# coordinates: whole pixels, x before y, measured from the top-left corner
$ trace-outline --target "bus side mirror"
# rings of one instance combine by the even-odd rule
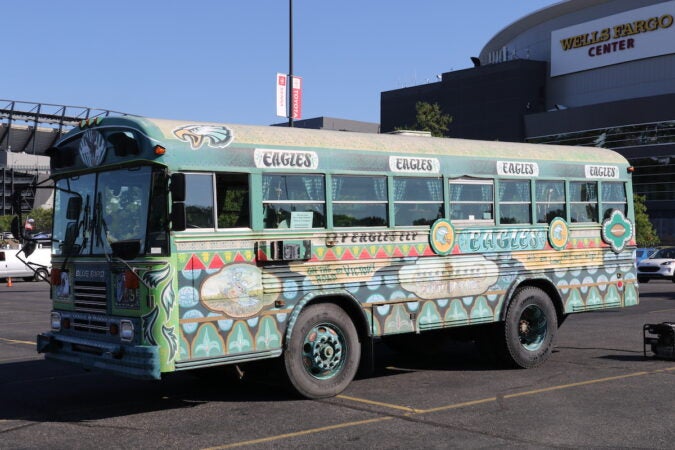
[[[82,197],[71,197],[68,201],[66,213],[66,220],[78,220],[81,211],[82,201]]]
[[[23,247],[21,249],[27,258],[34,252],[37,246],[37,242],[33,240],[27,240]]]
[[[171,228],[174,231],[183,231],[187,228],[186,217],[185,203],[181,201],[175,201],[172,203],[171,220],[172,223]]]
[[[19,217],[15,216],[12,220],[10,228],[11,228],[12,235],[13,235],[15,239],[21,239],[22,235],[19,222]]]
[[[77,255],[79,252],[79,245],[74,245],[77,238],[78,231],[78,227],[76,222],[69,222],[66,227],[64,239],[61,248],[64,255]]]
[[[172,202],[184,202],[186,198],[186,188],[185,173],[175,173],[171,175],[171,180],[170,189],[172,197]]]

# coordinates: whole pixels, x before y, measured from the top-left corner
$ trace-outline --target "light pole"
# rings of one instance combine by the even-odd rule
[[[293,0],[289,0],[289,73],[288,82],[289,112],[289,118],[288,127],[293,127],[293,113],[294,109],[293,88]]]

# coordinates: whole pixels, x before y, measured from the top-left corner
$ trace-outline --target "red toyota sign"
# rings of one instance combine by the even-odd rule
[[[301,119],[302,113],[302,78],[294,76],[293,79],[293,84],[291,93],[292,97],[292,119]]]

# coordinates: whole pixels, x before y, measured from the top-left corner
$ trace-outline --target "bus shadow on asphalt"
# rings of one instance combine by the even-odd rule
[[[0,364],[0,420],[12,420],[46,422],[79,422],[175,409],[190,408],[209,402],[240,403],[289,401],[297,399],[272,379],[262,383],[239,378],[223,368],[173,373],[158,381],[136,380],[95,371],[91,372],[44,360]]]
[[[37,360],[0,364],[0,420],[13,420],[43,422],[80,422],[166,410],[189,408],[214,401],[232,405],[240,403],[304,401],[287,389],[280,358],[241,366],[225,366],[169,374],[159,381],[136,380],[95,371],[89,371],[46,360]],[[478,353],[472,343],[449,344],[440,354],[411,354],[394,351],[379,342],[375,347],[375,363],[372,371],[357,378],[373,378],[388,377],[416,371],[476,371],[493,370],[497,367]]]
[[[472,341],[448,341],[437,346],[423,347],[405,346],[401,347],[395,344],[382,342],[375,346],[375,370],[371,376],[375,377],[397,375],[402,372],[423,371],[487,371],[505,368],[492,353],[483,351]]]

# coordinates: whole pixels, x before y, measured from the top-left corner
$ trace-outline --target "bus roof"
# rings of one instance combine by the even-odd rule
[[[128,116],[123,118],[112,118],[105,121],[134,122],[149,136],[168,144],[172,141],[179,143],[175,134],[176,130],[185,127],[205,128],[224,127],[231,131],[231,145],[245,146],[319,149],[376,151],[377,152],[459,156],[472,156],[480,158],[510,158],[573,162],[597,162],[623,164],[628,164],[625,158],[614,151],[602,148],[515,143],[509,142],[411,136],[292,128],[269,126],[257,126],[144,118]]]

